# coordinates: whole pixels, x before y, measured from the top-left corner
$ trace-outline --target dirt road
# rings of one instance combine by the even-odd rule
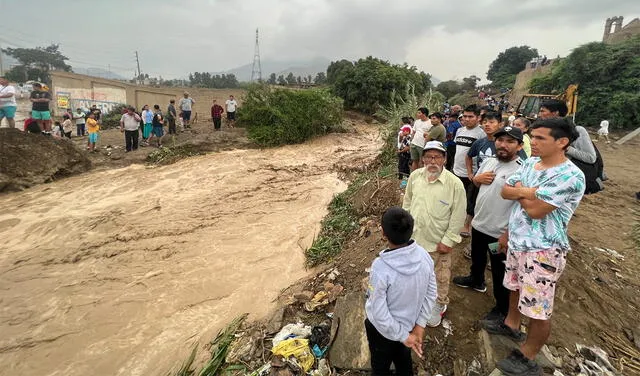
[[[360,164],[372,159],[379,144],[372,128],[359,127],[356,134],[326,136],[304,145],[265,150],[237,150],[191,158],[169,166],[152,168],[138,165],[81,175],[0,198],[0,238],[3,243],[0,260],[0,375],[165,375],[170,368],[184,359],[194,341],[206,342],[235,315],[249,311],[255,319],[269,311],[279,291],[305,275],[302,249],[310,245],[332,195],[346,187],[334,171],[334,164]]]

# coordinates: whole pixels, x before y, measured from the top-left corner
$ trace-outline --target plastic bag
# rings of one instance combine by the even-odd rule
[[[272,354],[282,356],[287,359],[292,356],[294,357],[305,372],[308,372],[312,367],[315,361],[315,358],[309,347],[309,343],[308,339],[295,338],[282,341],[272,348]]]
[[[283,327],[274,337],[272,341],[274,348],[282,341],[294,337],[299,337],[306,338],[310,336],[312,332],[311,326],[307,326],[302,323],[298,323],[296,324],[289,324]]]

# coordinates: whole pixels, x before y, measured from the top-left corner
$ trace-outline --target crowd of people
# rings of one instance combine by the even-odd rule
[[[157,147],[162,147],[165,134],[164,129],[166,125],[169,135],[177,134],[177,124],[180,123],[184,129],[190,129],[192,125],[192,114],[196,101],[185,91],[176,108],[176,101],[171,99],[165,113],[161,110],[160,105],[155,104],[152,110],[145,104],[140,112],[136,112],[135,107],[129,106],[124,109],[120,121],[120,130],[125,134],[125,144],[126,152],[137,150],[139,146],[149,146],[155,143]],[[231,128],[235,127],[236,115],[238,104],[232,94],[225,102],[226,109],[217,104],[217,100],[213,98],[211,109],[211,117],[214,131],[221,131],[222,117],[226,111],[227,117],[227,126]]]
[[[176,106],[176,100],[172,99],[164,113],[157,103],[151,108],[145,104],[139,112],[133,107],[128,106],[123,109],[120,121],[120,129],[125,135],[125,146],[127,152],[138,149],[139,146],[149,146],[153,144],[158,147],[162,147],[166,127],[169,135],[176,135],[178,130],[177,123],[181,124],[184,129],[190,129],[192,124],[192,111],[196,102],[186,91]],[[39,83],[34,83],[30,98],[32,105],[30,115],[24,122],[24,131],[32,133],[39,133],[57,138],[72,138],[74,131],[77,137],[87,137],[87,150],[96,151],[96,145],[99,139],[101,124],[102,112],[95,104],[88,109],[77,108],[75,112],[71,109],[67,109],[62,115],[60,121],[54,121],[50,107],[52,99],[50,90],[45,86]],[[0,125],[5,118],[10,128],[15,128],[15,117],[17,109],[16,90],[4,77],[0,77]],[[214,98],[211,108],[211,117],[214,131],[221,131],[223,116],[226,112],[226,125],[231,128],[235,127],[238,102],[231,94],[225,102],[225,107],[220,106]]]
[[[479,319],[481,326],[489,333],[508,337],[521,344],[509,356],[497,363],[497,368],[507,375],[541,375],[541,368],[534,360],[550,335],[555,289],[566,264],[566,258],[571,249],[567,233],[567,226],[583,195],[598,192],[604,175],[599,153],[583,127],[577,126],[568,118],[566,104],[556,99],[542,102],[538,118],[533,124],[527,118],[505,119],[493,108],[453,106],[443,123],[441,113],[430,113],[423,107],[418,109],[415,121],[405,116],[398,134],[398,155],[399,177],[405,190],[402,206],[388,209],[382,217],[382,230],[388,246],[373,263],[368,285],[365,323],[374,374],[388,374],[390,365],[395,364],[396,374],[411,375],[411,350],[421,356],[425,327],[439,327],[450,303],[449,292],[450,283],[480,293],[486,292],[485,271],[489,266],[493,283],[494,307]],[[468,257],[471,261],[468,274],[451,277],[453,247],[465,237],[471,237]],[[530,318],[526,335],[521,329],[521,316]]]

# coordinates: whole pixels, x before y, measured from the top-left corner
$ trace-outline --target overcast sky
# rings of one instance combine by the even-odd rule
[[[474,74],[484,78],[489,64],[500,51],[512,46],[526,44],[551,57],[567,55],[573,47],[589,42],[601,40],[606,17],[623,15],[626,23],[639,16],[638,0],[524,0],[520,1],[498,0],[307,0],[108,0],[61,1],[39,0],[0,0],[0,46],[29,47],[58,43],[72,66],[108,68],[126,77],[133,77],[135,68],[134,51],[139,51],[142,72],[166,78],[180,78],[192,71],[222,71],[252,62],[256,28],[260,29],[261,60],[297,60],[318,57],[334,60],[344,58],[352,60],[371,55],[398,63],[406,62],[443,80],[458,79]]]

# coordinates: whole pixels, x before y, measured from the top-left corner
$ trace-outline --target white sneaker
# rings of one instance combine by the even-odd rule
[[[431,314],[427,321],[427,326],[432,327],[436,327],[440,325],[441,324],[442,318],[447,309],[447,305],[443,305],[436,302],[435,306],[432,310]]]

